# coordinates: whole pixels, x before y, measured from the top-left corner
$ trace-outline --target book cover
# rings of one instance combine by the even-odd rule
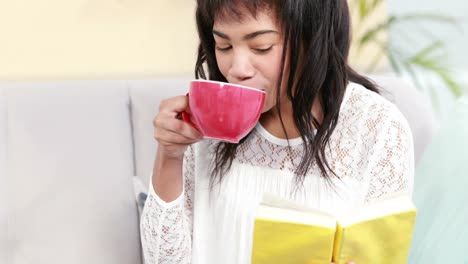
[[[347,215],[336,217],[321,211],[299,205],[267,194],[258,208],[254,226],[252,257],[252,263],[256,264],[265,263],[289,263],[328,264],[333,261],[338,264],[344,264],[349,261],[353,261],[359,264],[371,263],[388,264],[406,263],[411,241],[416,214],[416,209],[410,198],[405,195],[396,196],[364,206]]]

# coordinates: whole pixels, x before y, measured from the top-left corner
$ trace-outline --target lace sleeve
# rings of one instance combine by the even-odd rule
[[[184,178],[184,186],[182,194],[175,200],[169,203],[165,202],[156,195],[151,183],[149,193],[141,219],[140,228],[143,253],[146,264],[167,263],[191,263],[192,219],[192,204],[194,192],[194,171],[195,167],[193,147],[189,147],[185,153],[183,174]]]
[[[395,116],[386,116],[384,124],[379,124],[374,144],[370,153],[369,166],[366,173],[370,178],[369,187],[364,201],[367,202],[378,199],[397,193],[405,192],[412,196],[412,192],[414,177],[414,151],[412,134],[407,122],[401,114],[395,110],[389,114]]]

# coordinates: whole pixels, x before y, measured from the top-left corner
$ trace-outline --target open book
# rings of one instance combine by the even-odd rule
[[[338,264],[344,264],[349,261],[353,261],[358,264],[393,264],[406,263],[410,247],[416,214],[416,209],[410,198],[405,195],[397,196],[368,204],[348,215],[336,218],[324,212],[304,207],[288,201],[269,195],[265,195],[258,209],[255,221],[252,257],[252,264],[276,263],[301,264],[328,264],[332,261]]]

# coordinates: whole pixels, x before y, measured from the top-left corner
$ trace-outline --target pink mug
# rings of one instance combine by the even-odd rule
[[[182,114],[183,120],[191,124],[201,132],[205,138],[211,138],[225,141],[233,143],[237,143],[253,129],[258,121],[262,111],[265,102],[266,94],[264,91],[249,87],[222,82],[202,80],[194,80],[190,82],[190,89],[188,95],[191,114],[184,112]]]

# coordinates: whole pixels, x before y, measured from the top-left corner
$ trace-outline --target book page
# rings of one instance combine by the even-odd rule
[[[346,215],[340,215],[338,218],[341,226],[347,226],[356,223],[368,220],[374,219],[388,215],[404,212],[412,211],[416,211],[416,208],[411,200],[408,195],[404,194],[395,196],[382,200],[373,202],[366,205]]]

